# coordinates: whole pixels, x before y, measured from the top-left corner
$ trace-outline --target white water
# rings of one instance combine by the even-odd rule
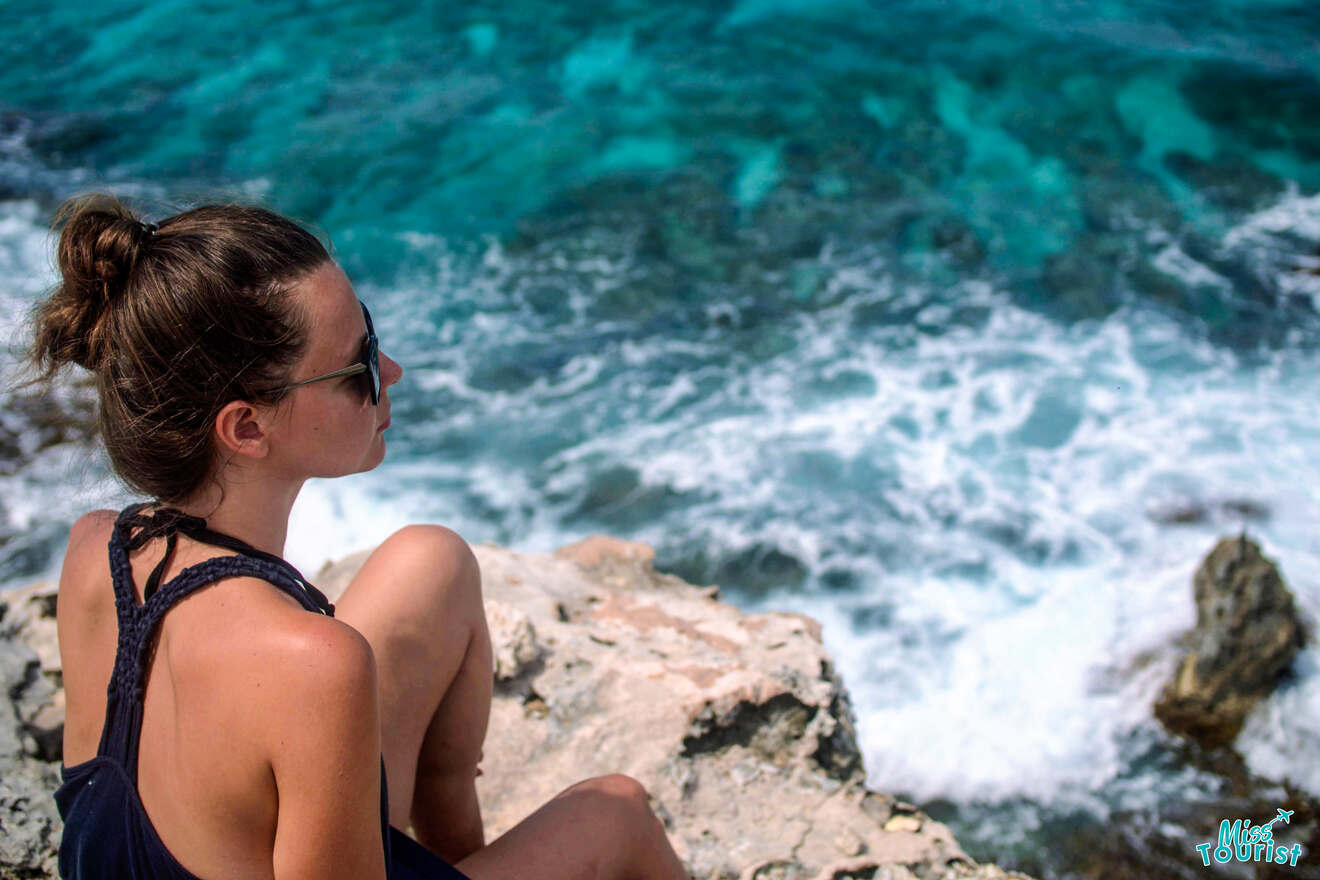
[[[580,491],[586,472],[603,461],[635,466],[642,484],[698,493],[686,506],[633,529],[629,536],[664,546],[678,534],[725,549],[766,542],[794,555],[815,575],[828,566],[854,571],[861,589],[828,593],[812,578],[806,590],[744,599],[750,609],[792,608],[818,617],[854,699],[871,783],[880,788],[960,802],[1024,797],[1047,805],[1105,807],[1094,794],[1121,776],[1126,737],[1152,725],[1149,707],[1172,662],[1171,641],[1193,621],[1190,574],[1215,540],[1244,526],[1229,502],[1250,501],[1270,513],[1245,525],[1282,570],[1302,609],[1314,619],[1320,609],[1320,511],[1312,487],[1320,484],[1320,434],[1313,407],[1320,394],[1320,362],[1301,345],[1249,364],[1188,334],[1175,320],[1152,312],[1120,311],[1102,322],[1062,326],[1014,306],[1005,294],[977,281],[945,294],[895,289],[882,265],[856,261],[832,267],[834,283],[855,292],[836,306],[800,316],[790,328],[798,347],[745,371],[718,358],[718,344],[648,338],[618,342],[578,356],[556,375],[519,392],[479,392],[465,383],[466,363],[485,341],[527,333],[508,315],[477,315],[467,327],[438,326],[401,349],[426,364],[413,375],[417,395],[447,393],[481,403],[480,417],[512,431],[542,408],[558,405],[591,413],[625,399],[636,416],[539,461],[394,456],[373,474],[307,485],[294,513],[286,554],[302,571],[373,544],[407,521],[443,521],[475,542],[507,535],[518,550],[544,551],[583,536],[546,498]],[[1298,660],[1298,679],[1253,714],[1239,743],[1252,769],[1320,791],[1320,659],[1312,647]],[[84,509],[125,503],[97,457],[53,448],[0,483],[12,528],[69,522]],[[12,358],[20,315],[51,281],[44,221],[31,203],[10,203],[0,215],[0,305]],[[1234,229],[1222,246],[1248,249],[1283,272],[1290,248],[1278,235],[1320,238],[1320,200],[1291,197]],[[859,332],[853,320],[861,303],[927,301],[916,326]],[[643,387],[631,370],[665,356],[688,356],[707,365]],[[391,428],[402,448],[474,416],[436,410],[431,424]],[[1160,266],[1189,284],[1218,284],[1207,268],[1172,249]],[[856,378],[851,392],[812,398],[803,389],[846,373]],[[487,278],[525,272],[491,244],[484,259]],[[1157,515],[1193,505],[1205,508],[1205,520],[1191,525],[1162,525]],[[949,326],[952,309],[979,305],[991,311],[983,326]],[[1186,781],[1154,780],[1122,792],[1136,802]],[[427,360],[423,345],[462,339],[449,358]],[[1317,279],[1289,274],[1290,290],[1320,297]],[[380,331],[405,340],[404,318],[385,316]],[[387,304],[410,300],[412,290],[371,291]],[[437,278],[446,273],[444,243],[426,242],[437,249]],[[602,281],[625,268],[600,265]]]

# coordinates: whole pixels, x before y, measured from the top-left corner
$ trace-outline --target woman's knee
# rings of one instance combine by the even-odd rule
[[[390,569],[396,577],[407,579],[423,604],[479,603],[481,598],[480,570],[475,556],[467,542],[453,530],[440,525],[416,524],[399,529],[383,542],[378,551],[388,560]]]
[[[572,826],[590,828],[596,848],[596,877],[659,877],[656,861],[666,852],[672,852],[663,824],[651,807],[649,795],[645,787],[634,778],[619,773],[582,781],[559,795],[574,805]]]
[[[610,774],[583,781],[578,784],[591,788],[604,794],[610,798],[636,804],[646,805],[649,801],[649,795],[645,787],[636,779],[624,774]]]
[[[584,780],[566,789],[558,797],[574,797],[582,799],[590,811],[604,813],[608,815],[625,817],[635,821],[654,818],[646,788],[638,780],[623,774],[613,774]]]

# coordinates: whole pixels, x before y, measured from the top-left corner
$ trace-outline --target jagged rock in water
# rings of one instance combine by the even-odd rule
[[[1193,589],[1197,612],[1196,626],[1187,639],[1188,650],[1173,680],[1168,683],[1154,706],[1155,715],[1170,731],[1187,736],[1208,748],[1232,744],[1251,708],[1274,687],[1306,640],[1306,630],[1297,614],[1293,598],[1274,564],[1263,556],[1258,545],[1244,536],[1222,539],[1201,564],[1194,576]]]

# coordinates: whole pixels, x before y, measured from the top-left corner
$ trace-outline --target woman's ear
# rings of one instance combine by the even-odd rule
[[[217,415],[215,423],[217,439],[222,449],[227,449],[232,454],[258,459],[264,458],[269,453],[269,442],[267,426],[268,412],[265,408],[259,408],[250,403],[236,400],[225,405]]]

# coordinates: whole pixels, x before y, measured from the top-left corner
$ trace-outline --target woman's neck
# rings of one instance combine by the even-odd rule
[[[208,528],[241,540],[257,549],[282,557],[288,529],[289,514],[304,481],[273,484],[269,481],[231,483],[222,486],[214,484],[183,502],[172,505],[185,513],[205,518]]]

